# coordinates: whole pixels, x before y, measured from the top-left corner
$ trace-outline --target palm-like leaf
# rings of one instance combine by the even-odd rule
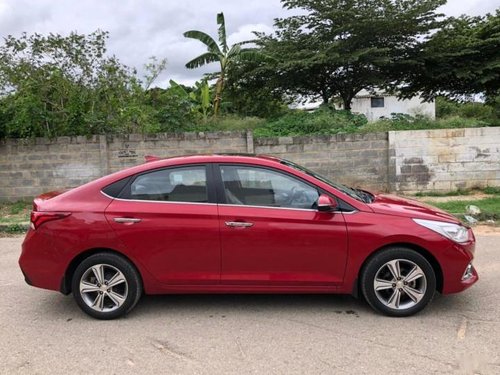
[[[270,59],[253,48],[242,48],[242,45],[252,43],[252,41],[246,41],[238,43],[229,48],[227,44],[225,22],[223,13],[218,13],[217,16],[219,46],[214,39],[204,32],[193,30],[185,32],[183,36],[198,40],[207,45],[208,51],[185,64],[188,69],[196,68],[212,62],[220,62],[220,72],[212,78],[217,78],[214,103],[214,115],[217,116],[220,106],[222,93],[224,89],[224,79],[227,69],[234,63],[240,59],[252,61],[261,61]]]
[[[206,45],[208,49],[209,52],[216,54],[222,54],[219,47],[216,42],[212,37],[205,33],[200,31],[195,30],[191,30],[189,31],[188,31],[183,34],[185,37],[195,39],[200,41]]]
[[[228,59],[231,59],[239,55],[241,51],[241,46],[237,44],[236,44],[234,45],[233,45],[227,54]]]
[[[227,53],[228,48],[227,44],[225,22],[224,15],[222,12],[217,14],[217,24],[219,25],[218,34],[219,38],[219,42],[222,47],[223,53]]]
[[[211,52],[208,52],[201,55],[186,63],[186,68],[191,69],[197,68],[206,64],[214,62],[220,61],[220,56],[216,54]]]

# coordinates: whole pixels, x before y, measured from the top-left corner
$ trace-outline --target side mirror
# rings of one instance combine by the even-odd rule
[[[317,207],[318,211],[323,212],[329,212],[334,211],[337,207],[337,203],[334,199],[329,196],[325,194],[321,194],[318,199]]]

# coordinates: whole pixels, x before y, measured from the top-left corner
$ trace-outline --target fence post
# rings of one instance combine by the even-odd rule
[[[100,171],[102,176],[104,176],[110,173],[109,162],[108,141],[106,135],[99,135],[99,142],[100,146],[99,150],[100,156]]]
[[[254,149],[254,140],[253,133],[251,130],[247,130],[246,135],[247,153],[252,154],[255,152]]]
[[[387,174],[387,188],[389,192],[394,192],[398,189],[397,183],[397,179],[396,156],[396,147],[395,143],[396,131],[388,131],[388,154],[387,169],[388,167]]]

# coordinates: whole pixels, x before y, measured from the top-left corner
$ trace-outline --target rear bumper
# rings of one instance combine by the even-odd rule
[[[31,281],[27,275],[24,271],[20,265],[20,267],[22,272],[26,283],[31,286],[33,286],[32,282]]]
[[[19,260],[19,265],[23,274],[27,284],[36,287],[46,289],[60,291],[61,280],[64,274],[64,265],[54,252],[51,250],[53,246],[50,240],[46,236],[37,234],[30,228],[22,245],[22,251]]]

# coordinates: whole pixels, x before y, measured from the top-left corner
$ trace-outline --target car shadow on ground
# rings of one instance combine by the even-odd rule
[[[212,310],[233,312],[250,311],[261,313],[273,313],[287,311],[334,311],[338,313],[346,313],[357,314],[360,310],[364,311],[369,309],[364,302],[348,295],[333,295],[323,294],[317,295],[307,294],[207,294],[178,295],[144,296],[137,307],[137,314],[144,315],[164,311],[176,310],[177,312],[186,311],[192,312],[197,311],[208,311]]]
[[[308,294],[186,294],[184,295],[151,295],[143,296],[133,311],[129,314],[129,318],[142,318],[164,316],[169,315],[174,316],[205,316],[212,314],[252,314],[260,315],[265,314],[270,315],[287,314],[291,315],[304,313],[349,315],[353,317],[381,315],[374,312],[364,300],[355,298],[349,295]],[[52,317],[73,319],[86,318],[85,314],[79,310],[71,296],[65,296],[58,294],[48,294],[37,307]],[[472,302],[466,297],[462,295],[456,295],[442,296],[438,292],[429,306],[417,316],[424,316],[449,315],[449,311],[470,311]]]

